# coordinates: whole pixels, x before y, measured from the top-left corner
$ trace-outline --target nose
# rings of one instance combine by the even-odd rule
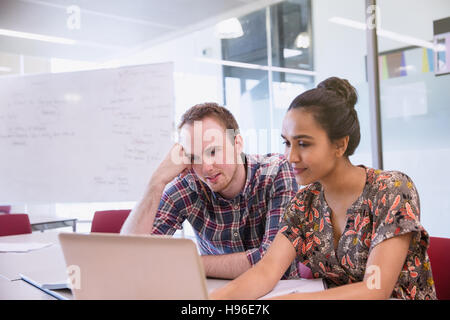
[[[300,161],[300,154],[293,148],[288,148],[285,153],[285,156],[289,163],[295,163]]]
[[[207,176],[214,171],[214,161],[209,160],[211,159],[206,159],[204,157],[201,166],[203,174],[203,175]]]

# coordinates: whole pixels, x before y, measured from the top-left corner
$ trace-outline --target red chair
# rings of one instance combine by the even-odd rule
[[[446,238],[430,237],[430,245],[427,252],[431,263],[431,266],[437,297],[440,300],[450,300],[450,239]]]
[[[10,205],[1,205],[0,208],[0,213],[6,213],[6,214],[10,213],[11,207]]]
[[[99,211],[95,212],[92,223],[91,228],[91,232],[110,233],[120,233],[121,228],[128,216],[131,210],[108,210],[106,211]]]
[[[32,233],[31,225],[27,214],[6,214],[4,215],[0,215],[0,236],[5,236],[23,234],[27,234]]]

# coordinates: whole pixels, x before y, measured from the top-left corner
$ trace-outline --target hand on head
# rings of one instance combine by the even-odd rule
[[[186,175],[191,168],[191,160],[187,157],[181,144],[175,143],[164,159],[155,171],[152,177],[152,182],[166,185],[171,181],[178,175],[182,178]]]

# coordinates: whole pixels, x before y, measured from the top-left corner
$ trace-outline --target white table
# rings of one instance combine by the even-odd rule
[[[44,233],[38,232],[30,234],[2,237],[0,237],[0,242],[16,243],[27,242],[42,242],[46,243],[51,242],[51,246],[25,253],[0,253],[0,299],[54,299],[53,297],[28,283],[22,280],[21,273],[32,279],[38,279],[44,283],[64,282],[67,277],[66,272],[66,267],[63,254],[58,239],[58,232],[53,231],[49,231]],[[230,280],[216,279],[207,279],[207,286],[208,292],[225,285]],[[71,300],[72,296],[70,290],[55,290],[57,294]],[[283,279],[278,283],[283,285]],[[315,281],[320,279],[313,280],[303,280],[306,281]]]
[[[11,281],[7,279],[0,276],[0,300],[56,300],[56,298],[52,297],[41,290],[30,285],[22,280]]]
[[[32,276],[38,275],[45,279],[58,277],[62,279],[66,277],[65,272],[66,268],[61,248],[57,237],[58,233],[54,231],[49,231],[44,233],[36,232],[30,234],[0,237],[0,242],[4,243],[6,242],[13,243],[32,242],[53,243],[51,246],[25,253],[0,253],[0,276],[12,281],[21,279],[20,273]]]

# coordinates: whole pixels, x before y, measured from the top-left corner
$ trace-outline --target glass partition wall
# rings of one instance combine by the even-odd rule
[[[409,175],[415,183],[419,193],[421,202],[421,221],[430,235],[440,237],[450,237],[450,189],[445,182],[450,176],[446,167],[450,161],[450,109],[450,68],[445,72],[440,73],[438,68],[446,64],[446,57],[450,57],[449,33],[450,35],[450,2],[445,0],[436,0],[428,1],[422,0],[410,1],[398,0],[394,1],[378,0],[379,14],[381,22],[378,32],[380,92],[381,108],[381,125],[384,169],[399,170]],[[437,39],[444,39],[444,44],[437,43]]]

